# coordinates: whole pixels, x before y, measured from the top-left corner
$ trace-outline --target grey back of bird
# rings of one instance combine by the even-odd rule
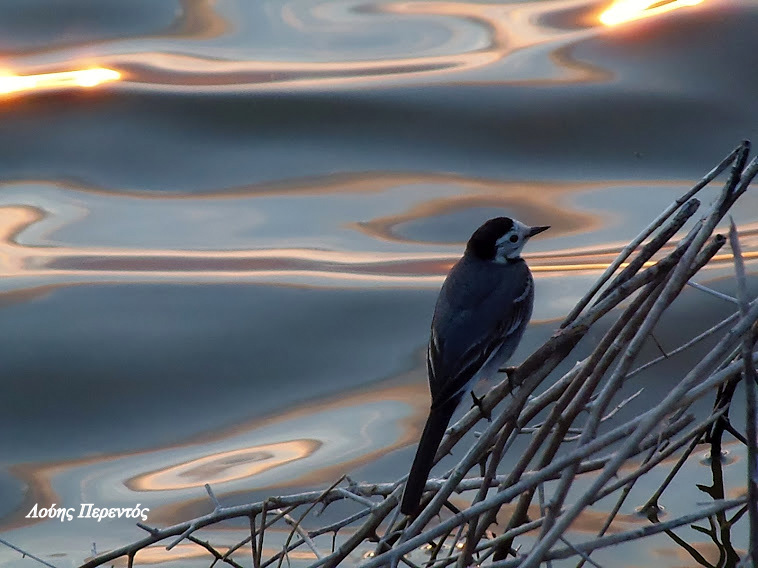
[[[521,258],[502,264],[488,262],[467,254],[462,257],[451,270],[438,296],[431,327],[430,350],[438,351],[434,357],[429,356],[428,369],[433,405],[440,405],[464,389],[473,386],[472,382],[481,378],[491,378],[512,355],[518,345],[531,317],[534,298],[533,278],[526,262]]]

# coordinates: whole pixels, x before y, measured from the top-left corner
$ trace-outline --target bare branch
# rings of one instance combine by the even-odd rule
[[[747,469],[748,506],[750,525],[750,538],[749,547],[753,565],[758,566],[758,453],[756,430],[756,372],[751,360],[754,340],[751,334],[745,334],[742,339],[742,355],[744,362],[744,369],[743,374],[746,391],[746,413]],[[729,236],[730,244],[733,251],[741,318],[749,317],[750,307],[747,297],[747,287],[744,263],[736,227],[731,219]]]

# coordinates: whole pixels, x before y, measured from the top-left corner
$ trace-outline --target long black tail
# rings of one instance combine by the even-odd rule
[[[401,504],[401,512],[406,515],[415,514],[418,507],[439,446],[449,423],[461,397],[455,397],[455,399],[447,402],[442,406],[431,409],[421,437],[404,491]]]

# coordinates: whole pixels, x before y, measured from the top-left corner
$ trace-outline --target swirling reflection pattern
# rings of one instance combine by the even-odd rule
[[[11,434],[0,440],[0,530],[4,538],[33,552],[58,553],[53,563],[79,563],[95,541],[99,551],[139,538],[133,520],[80,524],[26,518],[34,503],[148,506],[150,525],[164,525],[209,511],[205,482],[228,504],[329,484],[346,472],[358,479],[396,479],[406,470],[409,446],[417,440],[428,406],[423,352],[438,287],[472,229],[486,218],[504,214],[553,228],[528,248],[539,300],[519,357],[540,343],[624,244],[756,124],[758,80],[746,50],[758,21],[757,8],[734,0],[635,2],[638,19],[608,28],[599,18],[619,3],[582,0],[519,0],[504,2],[336,0],[145,0],[55,3],[50,0],[9,0],[0,7],[0,113],[0,316],[4,345],[0,427]],[[663,321],[655,336],[665,346],[732,307],[724,299],[685,296],[676,321]],[[758,200],[750,192],[735,215],[749,271],[758,259]],[[150,547],[137,559],[143,564],[200,563],[202,550],[185,543],[171,550]],[[730,253],[725,248],[703,274],[718,288],[733,274]],[[668,542],[629,560],[643,566],[676,554]],[[247,529],[226,525],[212,534],[217,542],[233,543]],[[606,516],[585,515],[573,530],[596,533]],[[693,458],[681,474],[697,483],[705,466]],[[661,375],[644,384],[650,397],[659,395],[669,377]],[[633,514],[621,514],[611,531],[645,523]],[[724,474],[733,477],[745,459],[736,448]],[[288,535],[273,533],[265,546],[280,547]],[[19,562],[0,546],[0,567]],[[98,67],[120,74],[91,75]],[[704,208],[715,190],[704,191]]]
[[[520,183],[418,175],[371,179],[359,176],[323,181],[319,187],[308,184],[273,189],[254,187],[206,196],[125,195],[71,186],[35,185],[36,192],[28,193],[28,186],[9,185],[0,201],[0,262],[6,291],[12,290],[14,280],[35,277],[62,284],[116,281],[226,281],[243,278],[249,281],[314,285],[358,285],[381,284],[427,286],[439,281],[457,256],[466,235],[454,235],[450,243],[438,240],[443,235],[424,236],[427,229],[467,215],[482,219],[506,210],[515,216],[550,223],[554,230],[540,250],[527,254],[535,274],[556,276],[573,271],[601,270],[613,260],[624,240],[597,243],[596,235],[615,232],[611,209],[604,215],[592,214],[570,205],[582,193],[590,195],[602,189],[610,201],[627,187],[649,187],[663,207],[687,182],[650,181],[646,182]],[[279,219],[281,202],[298,195],[304,215],[294,212],[287,226],[289,242],[303,246],[234,249],[235,239],[242,245],[250,233],[261,244],[278,240],[268,218]],[[330,222],[341,245],[331,250],[309,247],[325,222]],[[332,198],[342,199],[351,194],[360,203],[341,220],[331,206]],[[758,225],[742,224],[747,259],[754,259]],[[351,221],[356,215],[394,209],[405,200],[405,210],[359,222]],[[429,251],[432,245],[451,248],[449,256]],[[83,243],[105,243],[115,238],[122,246],[88,246]],[[722,253],[712,266],[728,262],[732,256]],[[116,221],[123,227],[117,235],[109,231]],[[170,234],[162,230],[167,221],[173,226]],[[549,248],[558,241],[564,248]]]
[[[543,84],[551,82],[581,82],[607,80],[612,74],[594,65],[584,63],[571,56],[567,46],[597,34],[602,25],[598,9],[584,0],[555,0],[531,3],[479,4],[464,2],[363,2],[336,0],[316,4],[299,0],[235,5],[232,9],[208,0],[197,1],[181,0],[157,19],[154,7],[138,1],[126,12],[122,6],[103,13],[99,35],[74,36],[43,44],[10,43],[4,66],[19,75],[75,71],[70,67],[102,67],[118,71],[130,90],[204,91],[327,87],[423,80],[447,80],[453,72],[468,81],[484,79],[472,71],[497,69],[505,84]],[[554,13],[575,12],[574,20],[581,26],[566,26],[552,19]],[[29,14],[9,15],[6,26],[23,29]],[[136,22],[129,36],[124,38],[119,15]],[[287,52],[313,54],[306,60],[281,58]],[[531,66],[527,71],[522,64],[523,50],[530,50]],[[74,24],[76,15],[61,13],[61,31],[69,17]],[[376,58],[374,44],[381,42],[382,58]],[[150,29],[161,19],[165,21],[163,30]],[[613,6],[606,13],[613,15],[625,8]],[[92,55],[92,47],[100,45],[99,53]]]
[[[272,444],[265,444],[248,448],[227,451],[185,462],[161,470],[140,475],[126,482],[127,487],[136,491],[157,491],[201,487],[208,483],[214,485],[255,476],[268,470],[297,460],[301,460],[313,454],[321,444],[318,440],[293,440]]]

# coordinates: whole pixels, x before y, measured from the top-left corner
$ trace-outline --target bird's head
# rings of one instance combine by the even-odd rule
[[[472,254],[481,259],[502,263],[518,259],[524,245],[531,237],[548,229],[550,226],[529,226],[522,223],[517,220],[505,217],[499,217],[488,220],[476,230],[468,241],[466,253]]]

